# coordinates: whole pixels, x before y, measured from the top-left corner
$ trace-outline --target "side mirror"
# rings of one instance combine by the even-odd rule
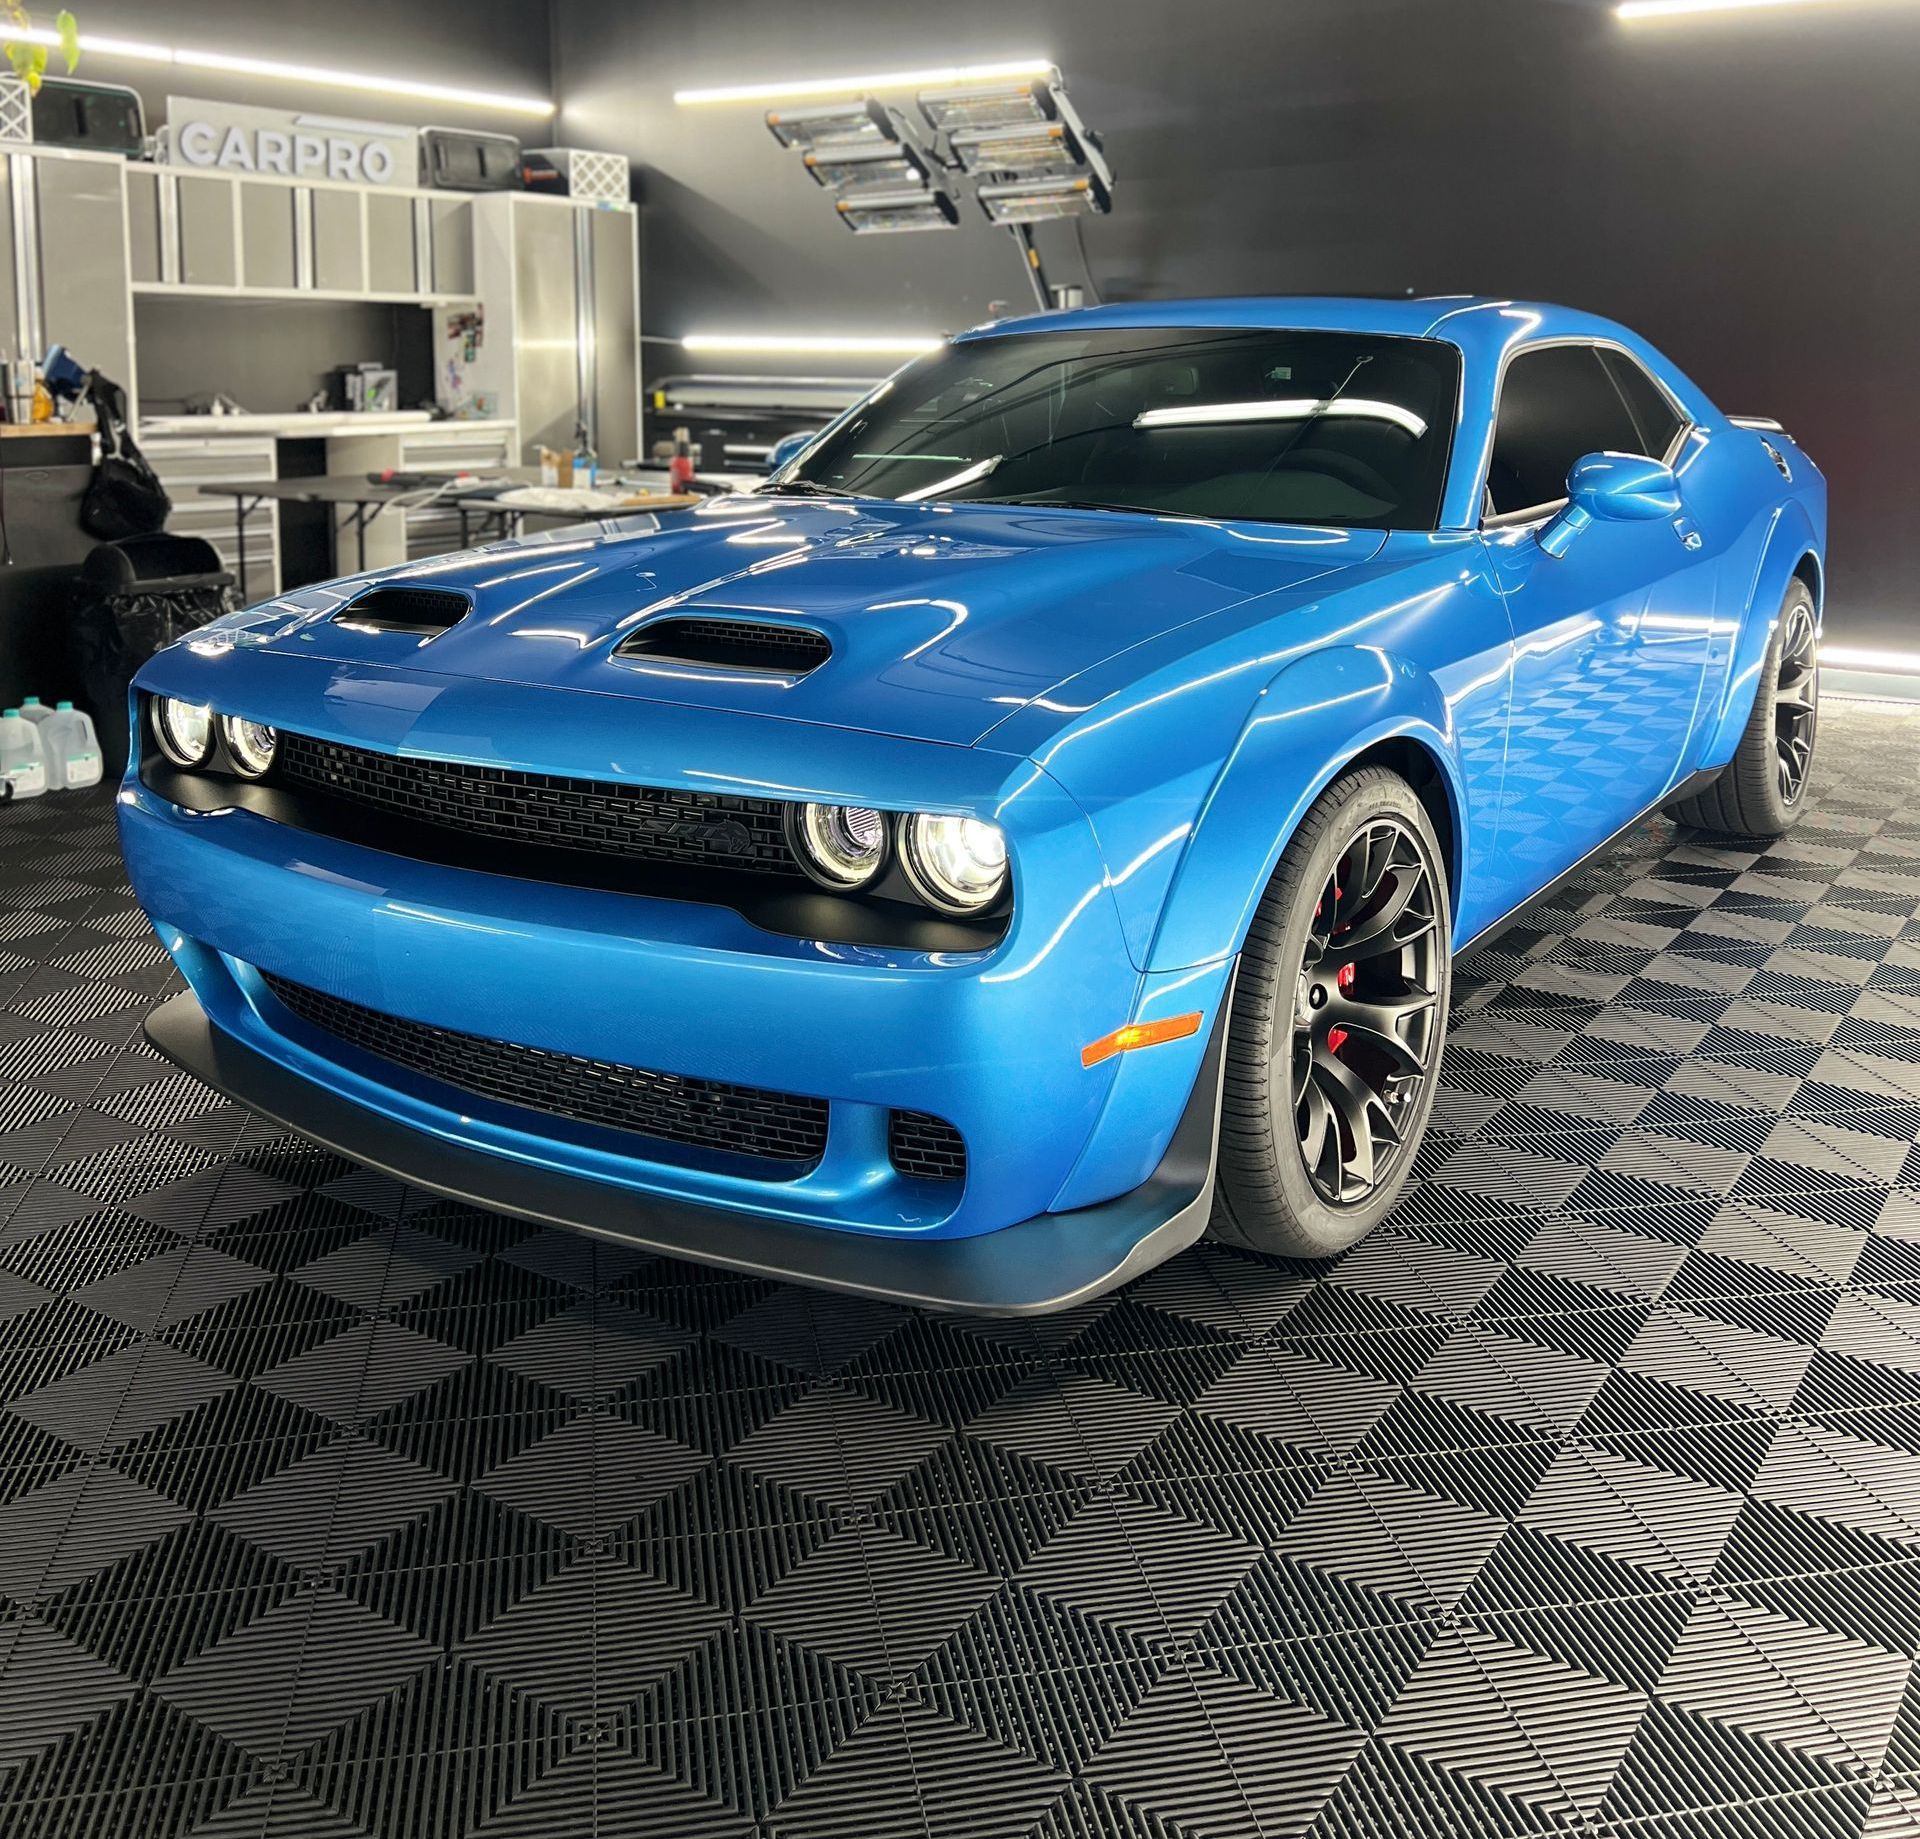
[[[804,430],[791,433],[774,444],[767,455],[766,470],[770,476],[778,472],[795,458],[816,438],[818,430]]]
[[[1568,477],[1568,505],[1541,531],[1539,542],[1543,552],[1557,559],[1565,554],[1576,538],[1595,521],[1650,521],[1678,517],[1682,508],[1679,484],[1673,469],[1663,462],[1642,456],[1605,452],[1587,455],[1575,463]]]

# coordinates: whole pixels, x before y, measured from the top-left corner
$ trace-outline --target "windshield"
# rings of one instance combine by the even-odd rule
[[[1304,525],[1429,530],[1437,524],[1460,387],[1458,350],[1435,340],[1325,331],[1104,329],[979,338],[956,343],[904,369],[823,441],[773,477],[772,486],[895,499],[1062,505]]]

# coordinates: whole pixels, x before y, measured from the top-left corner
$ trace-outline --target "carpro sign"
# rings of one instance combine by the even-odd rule
[[[170,162],[190,167],[289,178],[324,179],[375,186],[412,186],[418,183],[417,132],[397,125],[169,96],[167,110]]]

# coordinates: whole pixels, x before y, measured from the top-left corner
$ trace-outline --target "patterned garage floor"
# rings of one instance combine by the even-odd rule
[[[105,803],[48,799],[0,819],[0,1833],[28,1836],[657,1835],[657,1839],[1447,1834],[1920,1836],[1920,718],[1857,705],[1829,710],[1817,810],[1769,852],[1717,847],[1655,822],[1469,965],[1425,1177],[1387,1230],[1331,1268],[1284,1267],[1205,1247],[1102,1305],[1037,1325],[948,1322],[647,1259],[433,1201],[294,1141],[168,1070],[136,1035],[170,973],[121,888]]]

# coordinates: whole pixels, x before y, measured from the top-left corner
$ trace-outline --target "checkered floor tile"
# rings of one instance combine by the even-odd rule
[[[138,1020],[173,979],[124,892],[105,800],[50,799],[0,813],[0,1830],[11,1839],[253,1836],[1055,1839],[1528,1834],[1920,1837],[1920,720],[1856,704],[1828,709],[1815,809],[1772,849],[1734,848],[1651,822],[1463,966],[1445,1089],[1415,1187],[1386,1228],[1340,1262],[1295,1268],[1204,1245],[1096,1307],[1029,1324],[945,1320],[647,1258],[434,1200],[304,1145],[173,1072],[139,1042]]]

